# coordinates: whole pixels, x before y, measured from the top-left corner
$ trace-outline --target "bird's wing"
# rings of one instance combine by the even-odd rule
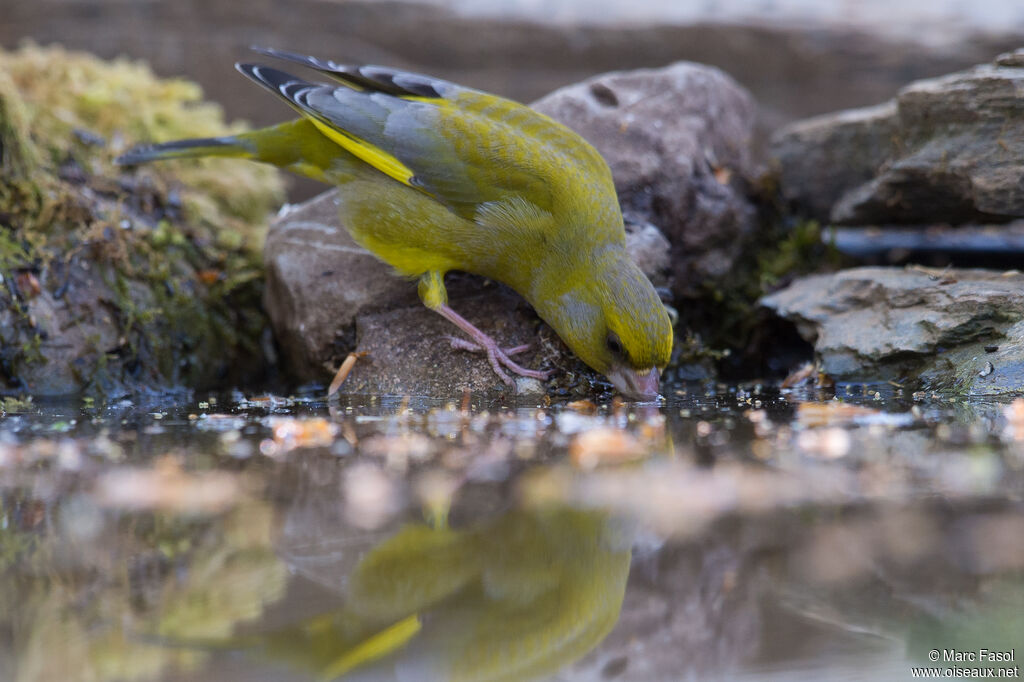
[[[593,162],[592,150],[567,129],[522,105],[442,80],[381,67],[347,67],[287,53],[273,53],[330,74],[346,85],[342,87],[311,83],[267,66],[240,64],[238,70],[286,100],[316,125],[320,132],[374,168],[400,182],[423,191],[462,217],[473,220],[507,207],[518,212],[525,203],[529,212],[552,212],[559,181],[567,174],[577,176]]]
[[[381,92],[397,96],[416,96],[432,98],[443,97],[439,89],[461,88],[456,84],[430,77],[383,67],[346,65],[293,52],[257,46],[251,46],[253,51],[275,58],[296,63],[308,68],[315,70],[358,90]]]

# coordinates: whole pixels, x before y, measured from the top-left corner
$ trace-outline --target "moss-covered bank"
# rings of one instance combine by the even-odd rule
[[[258,343],[266,323],[261,308],[260,250],[265,219],[284,194],[276,170],[249,163],[219,159],[161,164],[129,173],[112,165],[112,158],[136,142],[224,134],[242,129],[241,124],[225,125],[220,107],[203,101],[199,87],[186,81],[157,79],[145,65],[124,60],[107,62],[85,54],[28,45],[14,52],[0,52],[0,394],[56,395],[82,392],[108,396],[134,390],[198,387],[260,371],[264,360]]]

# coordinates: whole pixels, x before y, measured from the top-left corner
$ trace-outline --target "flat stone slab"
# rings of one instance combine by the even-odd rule
[[[823,371],[836,379],[851,381],[920,381],[928,388],[951,389],[973,395],[995,395],[1024,393],[1024,275],[1016,271],[1002,272],[978,269],[931,269],[912,266],[905,268],[867,267],[802,278],[783,290],[762,299],[761,303],[795,324],[801,335],[813,344]]]

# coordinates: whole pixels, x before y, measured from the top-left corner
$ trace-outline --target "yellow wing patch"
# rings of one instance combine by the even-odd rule
[[[321,674],[321,680],[327,681],[333,680],[358,667],[376,660],[402,647],[422,629],[422,622],[418,616],[414,614],[388,627],[374,635],[341,656],[329,665]]]
[[[411,181],[415,173],[394,156],[366,142],[311,116],[310,119],[320,132],[340,146],[361,160],[383,173],[405,185],[412,187]]]

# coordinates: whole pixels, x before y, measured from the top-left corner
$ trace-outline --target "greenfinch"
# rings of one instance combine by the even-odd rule
[[[514,682],[542,678],[580,658],[606,638],[620,616],[630,570],[632,537],[628,524],[601,511],[552,507],[513,511],[466,529],[437,528],[418,523],[408,524],[364,554],[347,578],[343,607],[273,631],[218,640],[162,640],[165,644],[222,650],[244,650],[312,672],[321,681],[444,680],[450,682]]]
[[[674,336],[671,321],[653,286],[627,254],[623,221],[609,166],[595,149],[571,129],[516,102],[439,79],[376,66],[347,66],[287,52],[257,48],[261,53],[310,67],[341,85],[313,83],[264,65],[236,64],[237,70],[281,97],[302,115],[299,119],[236,136],[186,140],[136,148],[116,159],[122,165],[164,159],[205,156],[241,157],[272,164],[338,187],[341,221],[355,241],[400,273],[417,280],[421,301],[464,331],[473,341],[453,340],[454,347],[485,350],[495,374],[514,386],[508,372],[544,380],[548,373],[522,367],[510,357],[526,347],[505,349],[449,306],[443,277],[450,270],[459,270],[501,281],[522,295],[578,356],[630,398],[651,399],[658,395],[660,372],[668,364]]]

